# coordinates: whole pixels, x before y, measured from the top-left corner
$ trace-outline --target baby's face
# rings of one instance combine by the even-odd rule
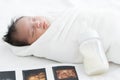
[[[36,76],[33,76],[29,77],[29,79],[27,80],[41,80]]]
[[[48,29],[50,25],[49,21],[45,18],[44,17],[40,17],[36,16],[37,17],[28,16],[26,16],[17,21],[16,26],[15,24],[17,32],[15,37],[21,41],[24,41],[28,43],[28,44],[32,44],[34,42]]]

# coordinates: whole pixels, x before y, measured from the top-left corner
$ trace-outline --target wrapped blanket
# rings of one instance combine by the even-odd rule
[[[87,22],[83,20],[82,15],[81,16],[79,10],[73,9],[69,9],[62,13],[60,17],[59,17],[55,20],[44,34],[35,42],[30,46],[24,49],[26,50],[22,52],[18,52],[17,55],[21,56],[25,56],[32,55],[39,57],[44,57],[50,59],[55,60],[60,62],[81,63],[83,59],[81,58],[84,57],[80,54],[79,53],[79,47],[81,43],[87,40],[92,39],[99,38],[99,36],[96,31],[87,27],[86,23]]]
[[[118,46],[116,47],[119,47],[120,41],[119,34],[120,36],[119,25],[119,17],[118,13],[117,15],[111,12],[107,11],[100,11],[102,10],[96,11],[97,10],[93,11],[88,10],[84,11],[84,10],[69,9],[65,11],[52,22],[51,25],[45,33],[36,41],[30,46],[24,49],[27,49],[23,52],[15,53],[20,56],[24,56],[33,55],[39,57],[43,57],[49,59],[50,59],[61,62],[79,63],[83,62],[85,66],[86,72],[91,75],[92,74],[98,74],[104,72],[108,69],[108,65],[105,53],[107,53],[109,60],[110,61],[115,60],[112,62],[120,63],[119,61],[108,56],[114,55],[113,54],[116,49],[117,51],[116,56],[117,54],[120,50],[114,46],[117,44]],[[108,53],[109,51],[109,55]]]

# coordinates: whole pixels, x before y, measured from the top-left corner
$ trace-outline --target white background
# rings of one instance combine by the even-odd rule
[[[0,38],[7,32],[7,27],[10,23],[11,19],[16,16],[23,15],[38,15],[44,12],[49,12],[60,11],[65,9],[74,7],[85,8],[108,8],[120,11],[120,0],[0,0]],[[0,40],[0,70],[7,70],[11,69],[13,70],[19,68],[32,68],[37,66],[37,67],[41,66],[55,63],[56,65],[56,62],[51,61],[38,58],[32,57],[18,57],[12,54],[10,50],[3,44],[2,45],[1,38]],[[107,73],[100,76],[94,77],[89,77],[84,73],[83,66],[80,66],[80,71],[82,71],[80,75],[81,78],[85,80],[116,80],[120,80],[120,75],[119,77],[120,70],[119,66],[111,64],[110,71]]]
[[[113,9],[120,10],[120,0],[0,0],[0,33],[1,35],[0,36],[3,35],[2,33],[6,31],[7,30],[5,30],[7,26],[10,22],[11,19],[16,16],[21,15],[38,15],[43,12],[56,11],[60,11],[64,9],[73,7],[88,8],[109,8]]]

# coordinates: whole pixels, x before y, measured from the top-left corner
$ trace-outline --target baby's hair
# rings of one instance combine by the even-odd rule
[[[17,31],[16,28],[16,24],[20,19],[24,17],[25,16],[22,16],[20,17],[15,20],[13,20],[12,18],[11,23],[12,24],[8,25],[8,31],[6,35],[4,35],[3,40],[8,43],[15,46],[24,46],[29,45],[25,42],[17,40],[14,36],[15,35]]]

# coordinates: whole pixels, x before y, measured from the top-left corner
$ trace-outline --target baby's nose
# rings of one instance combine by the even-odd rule
[[[36,29],[37,28],[40,28],[40,24],[41,26],[40,21],[36,21],[34,25]]]

